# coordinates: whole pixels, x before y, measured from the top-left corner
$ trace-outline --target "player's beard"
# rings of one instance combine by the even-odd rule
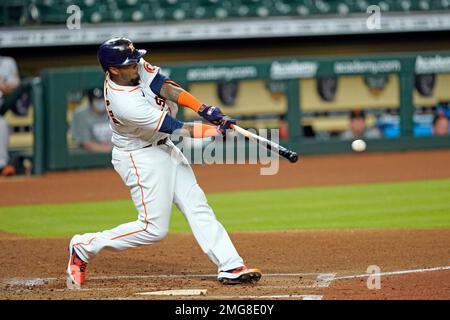
[[[140,81],[140,75],[138,74],[135,78],[130,80],[130,83],[134,86],[135,86],[139,85]]]

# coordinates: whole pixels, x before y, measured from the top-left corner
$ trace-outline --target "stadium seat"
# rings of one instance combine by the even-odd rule
[[[106,22],[110,20],[110,15],[106,5],[102,4],[90,7],[86,7],[82,9],[82,22],[85,23],[95,23],[93,24],[99,23]]]
[[[115,22],[127,21],[136,22],[151,20],[154,18],[152,11],[148,3],[141,3],[136,5],[129,5],[125,7],[121,7],[114,10],[109,10],[109,16],[110,21]]]
[[[27,1],[19,0],[5,0],[7,1],[2,1],[1,5],[0,10],[2,16],[0,20],[0,25],[19,25],[24,24],[26,16],[26,12],[25,7]]]
[[[247,0],[248,1],[237,1],[231,4],[233,5],[229,9],[231,13],[230,17],[258,17],[263,18],[265,17],[279,15],[277,11],[273,7],[272,1],[259,0],[255,1],[251,1]]]
[[[40,1],[35,1],[35,5],[37,9],[38,15],[38,20],[43,24],[62,24],[66,23],[67,16],[67,5],[60,1],[46,0],[38,0]]]

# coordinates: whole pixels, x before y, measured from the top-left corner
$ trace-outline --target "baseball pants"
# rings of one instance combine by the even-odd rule
[[[204,193],[198,184],[191,168],[183,154],[169,139],[165,144],[132,151],[121,151],[115,148],[112,153],[112,162],[116,171],[130,190],[132,199],[138,212],[138,220],[126,223],[106,231],[76,235],[73,240],[75,250],[81,259],[88,262],[103,249],[107,249],[119,251],[143,245],[151,244],[163,239],[169,230],[169,226],[172,203],[175,203],[188,222],[197,241],[203,251],[217,266],[219,270],[228,270],[244,265],[243,260],[238,254],[227,233],[208,204]]]

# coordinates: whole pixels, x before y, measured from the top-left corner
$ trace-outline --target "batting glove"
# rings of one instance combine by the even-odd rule
[[[204,103],[199,109],[198,114],[203,118],[211,123],[215,125],[221,125],[221,121],[223,120],[225,116],[222,112],[219,107],[213,106],[206,106]]]
[[[218,131],[224,136],[226,135],[226,131],[230,129],[231,125],[235,125],[236,124],[236,120],[228,116],[224,116],[220,123],[219,128],[218,126]]]

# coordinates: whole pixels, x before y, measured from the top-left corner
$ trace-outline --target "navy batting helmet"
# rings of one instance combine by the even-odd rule
[[[147,50],[138,50],[134,48],[132,41],[126,38],[113,38],[103,42],[98,51],[98,59],[105,73],[108,69],[108,67],[115,66],[121,66],[133,64],[138,63],[141,58],[146,54]]]

